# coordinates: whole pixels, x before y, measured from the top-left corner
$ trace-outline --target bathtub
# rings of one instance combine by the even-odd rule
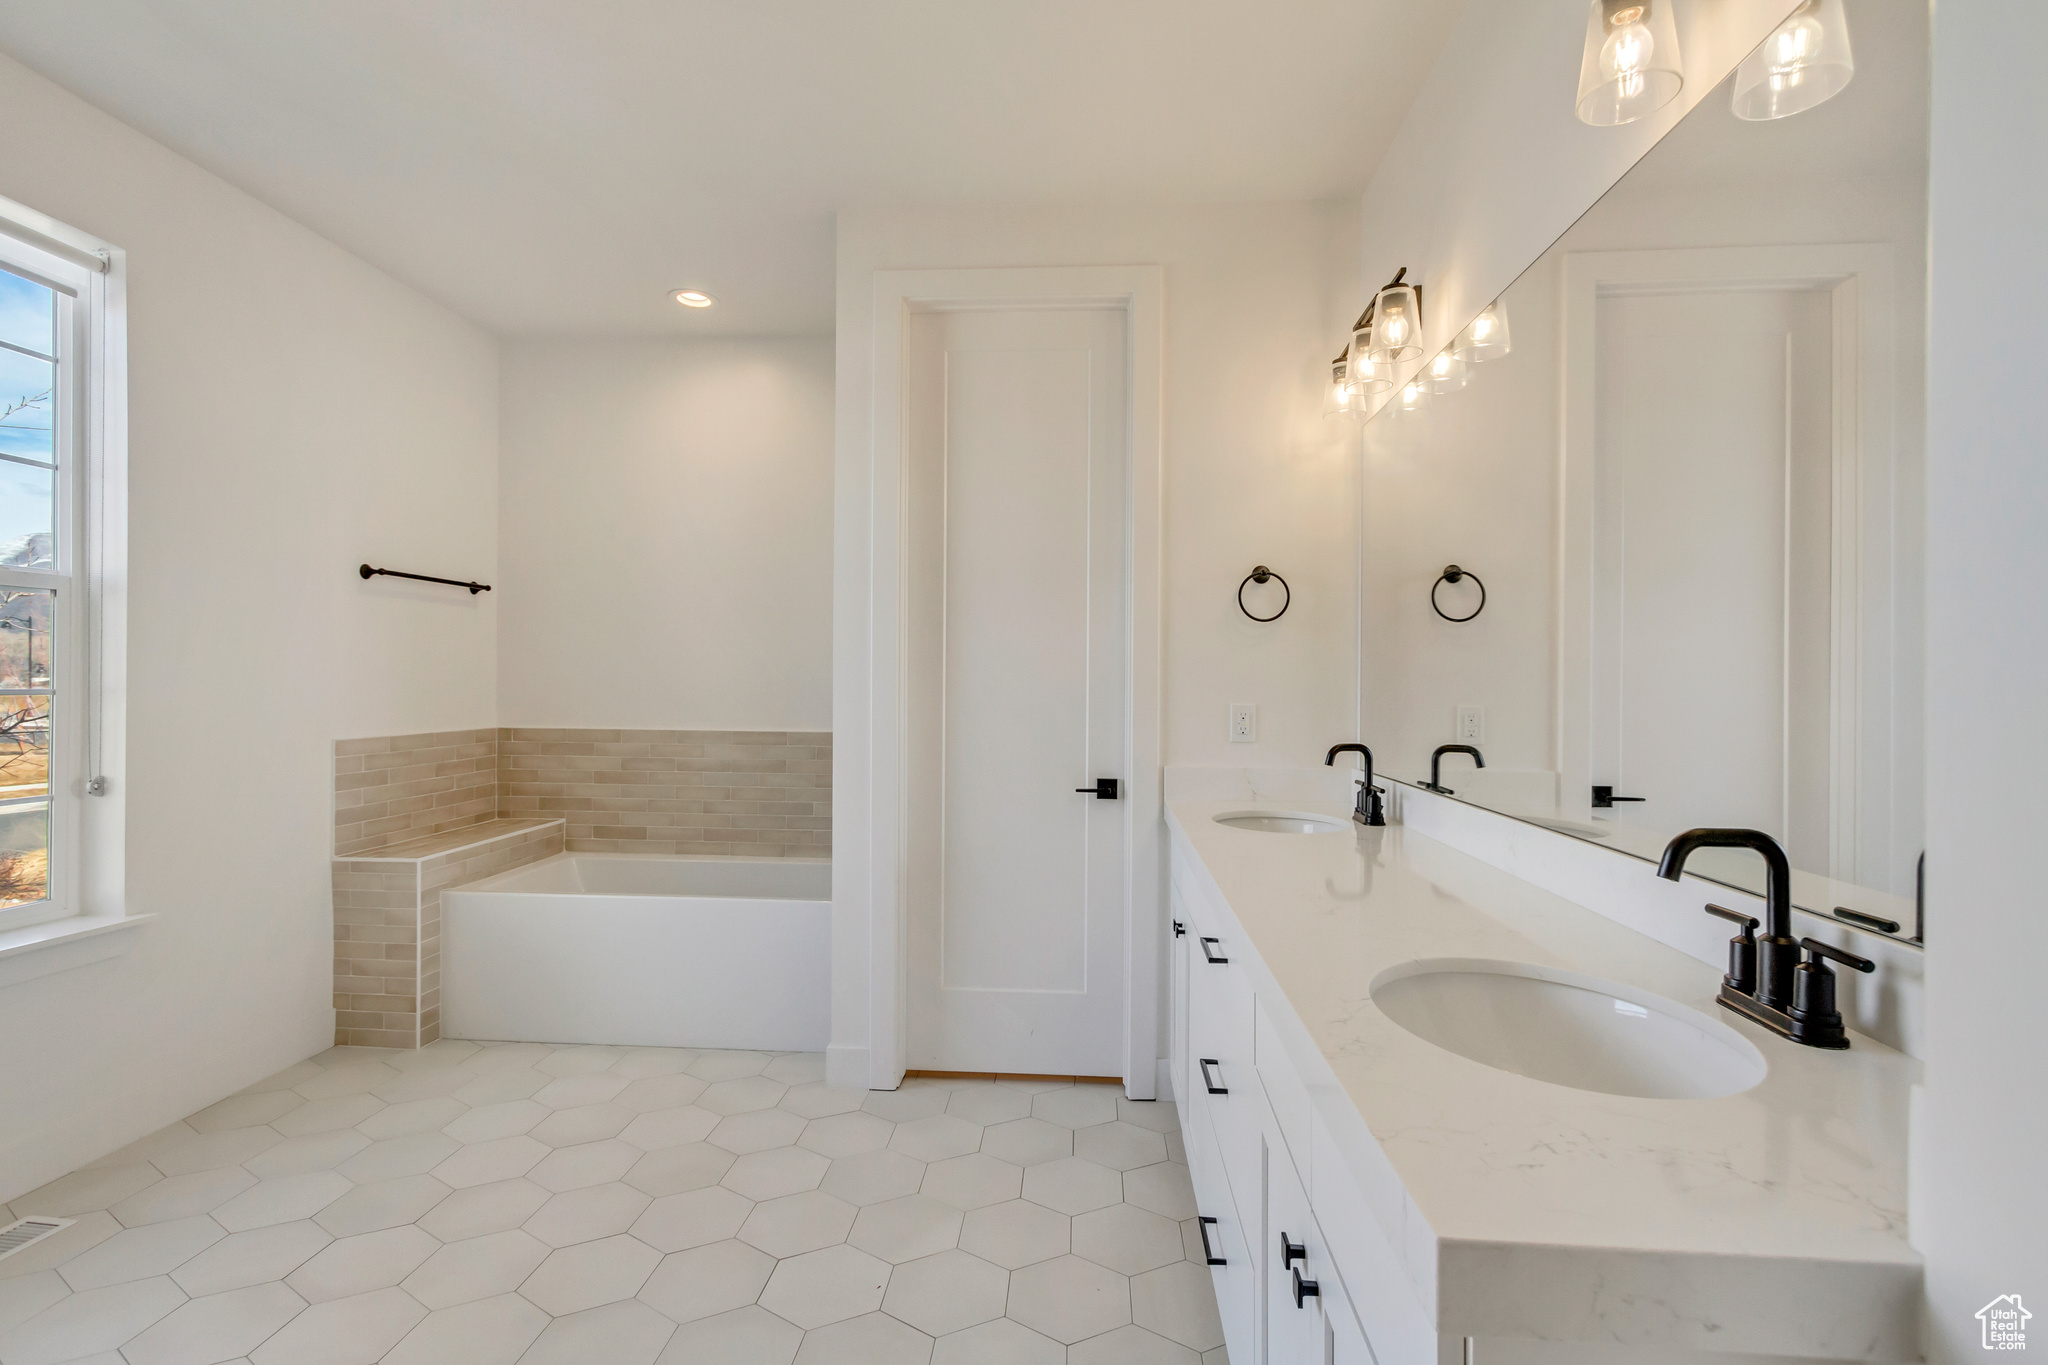
[[[801,1051],[823,1051],[829,1031],[830,864],[823,860],[701,858],[571,852],[446,891],[442,898],[442,1033],[450,1038]]]

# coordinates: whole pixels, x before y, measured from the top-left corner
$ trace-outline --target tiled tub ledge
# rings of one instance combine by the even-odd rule
[[[498,818],[333,859],[336,1045],[415,1048],[434,1042],[440,1037],[441,895],[446,889],[559,854],[564,851],[564,822],[557,818]]]

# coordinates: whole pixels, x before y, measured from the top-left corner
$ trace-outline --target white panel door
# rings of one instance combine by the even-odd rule
[[[1593,780],[1646,801],[1616,807],[1613,818],[1665,833],[1702,825],[1762,828],[1784,841],[1799,867],[1827,867],[1830,775],[1832,405],[1831,300],[1824,290],[1772,289],[1624,295],[1599,300],[1594,569]]]
[[[1123,779],[1129,664],[1126,594],[1127,350],[1122,310],[1018,308],[917,314],[910,325],[907,692],[908,1065],[911,1069],[1121,1076],[1123,1069],[1126,804],[1077,792],[1101,778]]]

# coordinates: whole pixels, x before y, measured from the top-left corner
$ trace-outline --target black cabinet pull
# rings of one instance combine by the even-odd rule
[[[1297,1308],[1304,1307],[1306,1298],[1319,1298],[1320,1294],[1318,1281],[1303,1279],[1298,1268],[1291,1271],[1293,1297]]]
[[[1078,793],[1090,794],[1101,800],[1119,800],[1119,780],[1115,778],[1099,778],[1093,785],[1074,789]]]
[[[1198,1068],[1208,1093],[1215,1095],[1225,1095],[1229,1093],[1227,1088],[1216,1083],[1215,1079],[1210,1076],[1209,1068],[1214,1067],[1221,1068],[1218,1059],[1202,1058],[1198,1060]]]
[[[1306,1249],[1303,1244],[1290,1241],[1283,1228],[1280,1233],[1280,1241],[1283,1269],[1291,1267],[1293,1262],[1298,1259],[1305,1262]]]
[[[1199,1215],[1198,1224],[1206,1264],[1213,1266],[1221,1266],[1227,1264],[1226,1258],[1216,1255],[1209,1241],[1208,1227],[1217,1223],[1217,1218]]]
[[[1172,923],[1172,928],[1173,936],[1177,938],[1185,935],[1185,926],[1182,921],[1174,920]]]
[[[1201,937],[1199,940],[1205,960],[1212,965],[1223,965],[1229,962],[1229,957],[1216,955],[1211,952],[1210,945],[1220,945],[1220,940],[1213,937]]]

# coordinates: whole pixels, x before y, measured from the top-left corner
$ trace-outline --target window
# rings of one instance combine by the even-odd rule
[[[85,911],[110,912],[93,893],[84,848],[97,822],[82,809],[106,784],[96,766],[99,753],[95,588],[100,576],[98,499],[104,412],[107,292],[102,259],[0,216],[0,932]]]

